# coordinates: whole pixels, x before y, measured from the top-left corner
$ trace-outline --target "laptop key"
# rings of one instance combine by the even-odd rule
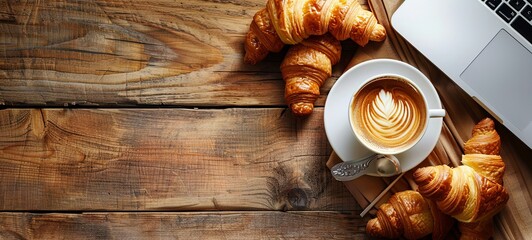
[[[532,44],[532,25],[526,20],[523,17],[519,16],[511,23],[511,26],[518,32],[526,39]]]
[[[511,10],[510,6],[505,3],[503,3],[497,10],[496,12],[501,18],[507,22],[509,22],[515,17],[517,13],[512,9]]]
[[[485,2],[487,3],[485,4],[493,10],[495,10],[498,5],[503,1],[501,0],[488,0]]]
[[[523,7],[526,4],[524,0],[510,0],[509,3],[515,10],[520,11]]]
[[[521,12],[521,13],[528,21],[532,21],[532,7],[529,5],[527,5]]]

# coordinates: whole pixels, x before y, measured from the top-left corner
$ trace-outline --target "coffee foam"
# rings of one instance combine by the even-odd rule
[[[386,77],[375,80],[365,85],[361,91],[355,96],[355,100],[352,107],[354,116],[352,116],[356,126],[355,131],[362,141],[373,148],[383,152],[392,151],[397,152],[405,150],[420,137],[423,131],[426,118],[426,111],[422,95],[416,89],[403,79]]]

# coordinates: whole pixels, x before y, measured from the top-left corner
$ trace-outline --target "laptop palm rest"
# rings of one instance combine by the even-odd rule
[[[532,68],[530,64],[532,61],[532,53],[518,42],[505,30],[501,30],[479,54],[471,64],[460,75],[463,81],[476,91],[479,96],[472,96],[477,97],[482,96],[482,100],[490,105],[496,113],[511,119],[514,126],[521,130],[526,129],[528,125],[532,124],[532,111],[528,108],[530,104],[528,95],[532,94],[532,89],[529,89],[530,83],[526,83],[532,79]]]

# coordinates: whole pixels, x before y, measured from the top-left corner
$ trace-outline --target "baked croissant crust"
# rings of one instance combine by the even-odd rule
[[[462,163],[470,166],[475,165],[477,170],[483,175],[492,180],[502,185],[503,183],[503,176],[505,169],[504,163],[499,155],[501,142],[500,137],[496,131],[494,121],[488,118],[485,118],[475,125],[472,131],[472,136],[464,145],[464,151],[465,155],[462,158]],[[460,222],[458,226],[461,233],[460,240],[466,240],[473,239],[475,240],[490,239],[493,234],[493,219],[489,218],[482,221],[468,223]]]
[[[313,35],[322,35],[329,32],[337,39],[341,41],[350,38],[358,44],[362,46],[366,45],[369,41],[380,41],[384,40],[386,36],[386,32],[383,26],[377,23],[376,19],[372,12],[363,9],[357,0],[268,0],[266,8],[259,11],[255,14],[245,41],[245,62],[252,64],[259,62],[266,57],[269,52],[279,52],[283,44],[296,44]]]
[[[341,54],[341,43],[329,34],[318,36],[313,36],[296,45],[290,47],[280,67],[283,79],[285,80],[285,99],[295,116],[307,116],[312,113],[316,99],[320,96],[320,88],[326,80],[331,76],[332,66],[340,60]]]
[[[460,240],[487,240],[491,238],[493,234],[493,231],[494,227],[492,219],[487,219],[482,221],[476,222],[467,223],[461,222],[459,223],[458,227],[461,234],[460,236]]]
[[[255,64],[266,57],[269,52],[279,52],[283,48],[284,44],[279,37],[275,31],[268,14],[266,8],[260,10],[255,14],[249,30],[246,36],[245,43],[245,61],[251,64]]]
[[[464,154],[472,154],[476,153],[490,155],[499,155],[500,151],[501,141],[499,136],[495,129],[495,125],[494,121],[489,118],[485,118],[479,122],[473,127],[472,132],[472,137],[468,141],[464,143]]]
[[[418,192],[411,190],[407,190],[395,194],[385,203],[380,206],[377,212],[377,217],[369,221],[366,226],[366,231],[371,237],[388,238],[398,238],[402,236],[407,239],[418,239],[426,236],[432,233],[433,239],[443,239],[452,226],[452,219],[447,215],[445,215],[431,202],[422,197]]]
[[[492,155],[492,153],[498,154],[500,147],[500,138],[495,130],[491,119],[485,119],[474,127],[472,138],[465,143],[466,154],[462,158],[462,165],[454,168],[444,165],[426,167],[417,169],[413,174],[414,180],[419,186],[419,191],[423,196],[436,202],[437,206],[445,213],[450,215],[462,222],[475,222],[489,219],[494,215],[500,211],[508,200],[509,196],[502,184],[502,178],[505,168],[504,163],[499,155]]]

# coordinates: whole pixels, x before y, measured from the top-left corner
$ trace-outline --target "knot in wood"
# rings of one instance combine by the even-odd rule
[[[299,210],[308,208],[309,200],[308,202],[308,197],[306,192],[300,188],[292,188],[288,193],[288,201],[293,209],[295,210]]]

